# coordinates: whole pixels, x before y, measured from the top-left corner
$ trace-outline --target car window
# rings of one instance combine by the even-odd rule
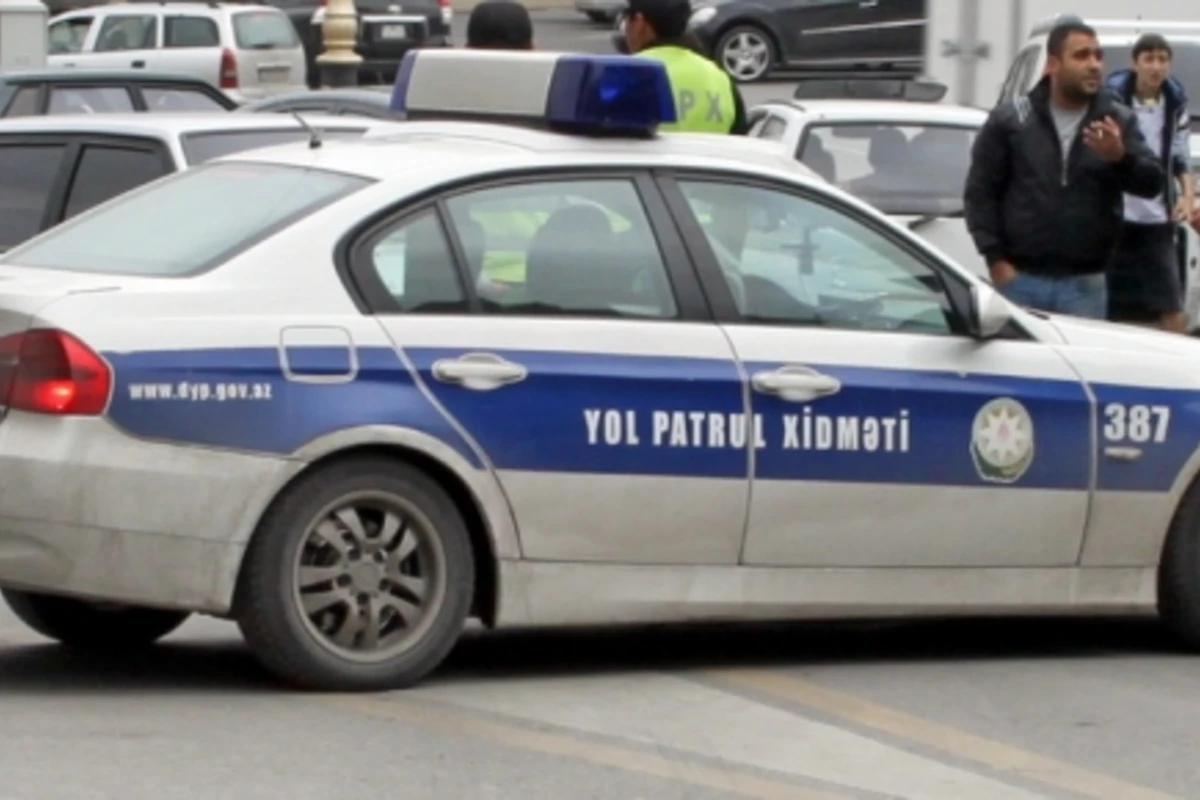
[[[307,140],[309,136],[304,130],[297,128],[285,130],[252,130],[212,131],[182,135],[181,144],[188,164],[197,164],[245,150]],[[324,139],[357,138],[365,132],[366,128],[336,129],[322,129],[318,130]]]
[[[868,331],[899,331],[941,335],[952,333],[953,311],[938,273],[880,232],[837,208],[807,198],[771,189],[706,181],[680,181],[679,186],[701,226],[744,318],[751,322],[815,326]]]
[[[61,87],[55,86],[50,88],[50,97],[47,113],[52,115],[61,114],[90,113],[110,113],[129,112],[135,110],[129,91],[122,87],[87,86],[71,87]]]
[[[293,25],[287,16],[277,11],[257,10],[237,12],[233,18],[235,40],[239,49],[266,49],[298,47],[300,43]]]
[[[39,232],[50,194],[61,165],[66,145],[1,144],[0,149],[0,175],[5,176],[0,183],[0,249],[9,249]]]
[[[109,15],[104,18],[95,46],[95,52],[105,52],[146,49],[154,49],[157,44],[157,17],[153,15]]]
[[[462,245],[485,311],[496,313],[539,314],[574,314],[652,318],[674,318],[677,311],[658,244],[634,184],[627,180],[605,179],[578,181],[545,181],[477,190],[454,196],[446,202],[453,226]]]
[[[75,17],[70,19],[54,22],[48,26],[48,55],[81,53],[88,32],[92,22],[92,17]]]
[[[83,148],[68,195],[64,218],[70,218],[124,192],[162,176],[168,172],[168,168],[161,154],[152,150],[110,146],[88,145]]]
[[[778,117],[773,115],[768,115],[758,129],[755,138],[759,138],[778,141],[783,139],[787,129],[786,123]]]
[[[858,124],[817,124],[809,127],[801,147],[800,160],[837,186],[890,214],[905,215],[950,214],[960,212],[972,146],[978,131],[976,127],[957,127],[936,125]]]
[[[1000,92],[999,101],[1002,102],[1013,99],[1027,91],[1032,83],[1032,75],[1041,54],[1041,44],[1034,44],[1026,47],[1018,53],[1011,65]]]
[[[141,91],[149,112],[206,112],[223,111],[227,109],[213,97],[197,89],[173,88],[162,88],[142,86]]]
[[[236,162],[225,162],[188,169],[131,191],[98,208],[59,225],[2,257],[4,262],[30,267],[110,274],[180,277],[208,270],[333,201],[372,183],[361,177],[289,165]]]
[[[469,302],[458,273],[454,256],[436,212],[427,211],[384,230],[374,238],[367,254],[371,268],[392,297],[400,310],[408,313],[419,312],[447,313],[468,311]]]
[[[38,99],[39,88],[35,86],[26,86],[17,90],[4,113],[5,117],[37,116],[39,112]]]
[[[220,35],[215,21],[207,17],[193,16],[173,16],[164,18],[164,48],[199,48],[220,46]]]

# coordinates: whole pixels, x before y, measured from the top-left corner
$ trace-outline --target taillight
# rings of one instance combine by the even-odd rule
[[[108,403],[112,382],[111,369],[101,357],[77,338],[61,330],[37,329],[0,339],[0,401],[10,409],[56,415],[97,415],[103,413]]]
[[[237,89],[239,85],[237,61],[232,49],[224,48],[221,54],[219,87],[222,89]]]

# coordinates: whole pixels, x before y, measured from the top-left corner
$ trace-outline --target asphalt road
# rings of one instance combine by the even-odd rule
[[[472,635],[428,683],[410,692],[363,696],[311,695],[283,691],[266,679],[229,624],[198,618],[145,654],[75,657],[28,632],[5,610],[0,610],[0,800],[243,800],[373,800],[882,800],[1031,800],[1035,798],[1146,800],[1200,799],[1200,658],[1176,654],[1155,624],[1143,622],[968,621],[879,626],[789,626],[746,629],[678,629],[639,633]],[[536,23],[540,48],[604,52],[608,33],[570,12],[547,12]],[[788,90],[784,83],[749,88],[749,103]]]
[[[266,679],[229,624],[198,618],[143,655],[74,657],[24,630],[7,612],[0,612],[0,793],[5,800],[320,798],[411,800],[829,800],[901,798],[916,800],[1030,800],[1037,797],[1142,800],[1200,797],[1197,722],[1200,717],[1200,670],[1195,659],[1173,653],[1156,625],[1138,622],[1000,621],[835,628],[819,626],[471,636],[428,683],[409,692],[361,696],[285,692]]]

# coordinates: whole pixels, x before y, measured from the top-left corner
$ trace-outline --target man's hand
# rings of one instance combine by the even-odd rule
[[[1200,204],[1193,209],[1191,219],[1191,223],[1194,229],[1200,234]]]
[[[1197,213],[1200,213],[1200,207],[1195,204],[1194,198],[1184,196],[1178,202],[1175,211],[1175,220],[1179,222],[1186,222],[1193,218]]]
[[[1000,260],[993,263],[989,268],[990,275],[994,286],[998,289],[1002,287],[1017,277],[1018,273],[1014,266],[1009,262],[1004,260]]]
[[[1092,123],[1084,130],[1083,136],[1085,144],[1102,158],[1111,163],[1119,162],[1125,155],[1125,149],[1121,127],[1111,116],[1107,116],[1103,119]]]

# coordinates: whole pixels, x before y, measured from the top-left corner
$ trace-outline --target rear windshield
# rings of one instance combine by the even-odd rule
[[[233,24],[236,43],[239,49],[269,49],[298,47],[300,43],[293,24],[287,16],[277,11],[257,10],[239,12],[233,16]]]
[[[298,127],[294,129],[274,130],[246,130],[214,131],[186,134],[181,137],[181,145],[188,164],[195,165],[228,155],[252,149],[290,143],[307,141],[310,134]],[[357,138],[365,133],[366,128],[336,129],[322,129],[318,127],[321,137],[327,139],[341,139]]]
[[[27,267],[107,274],[164,277],[181,277],[209,270],[320,208],[371,183],[367,178],[295,166],[244,162],[221,162],[187,170],[140,187],[41,234],[0,257],[0,261]]]

